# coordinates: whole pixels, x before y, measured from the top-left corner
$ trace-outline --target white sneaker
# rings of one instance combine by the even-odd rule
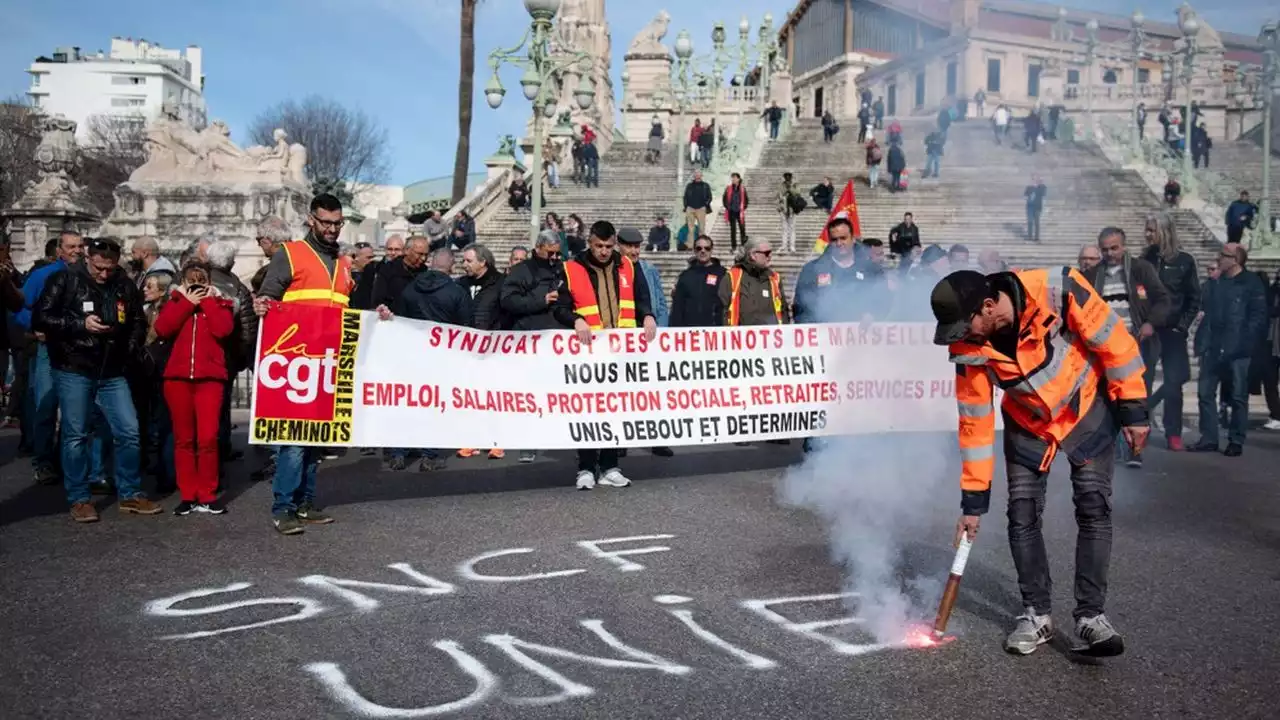
[[[594,488],[596,484],[595,478],[593,473],[589,471],[579,471],[577,475],[576,484],[577,489],[582,490],[590,490]]]
[[[1267,430],[1280,430],[1280,419],[1269,419],[1262,427]]]
[[[1026,608],[1023,615],[1017,617],[1017,625],[1008,637],[1004,646],[1007,652],[1025,655],[1031,654],[1042,644],[1050,641],[1054,634],[1050,615],[1037,615],[1033,608]]]
[[[617,488],[621,488],[628,487],[632,482],[622,474],[618,468],[612,468],[604,473],[602,477],[598,481],[600,485]]]

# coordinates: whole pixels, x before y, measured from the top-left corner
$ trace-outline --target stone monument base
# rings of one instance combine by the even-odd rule
[[[265,261],[255,238],[257,224],[272,215],[282,218],[301,235],[310,197],[306,188],[295,183],[263,183],[226,185],[209,183],[128,181],[115,188],[115,208],[103,224],[100,234],[117,236],[127,249],[138,237],[152,237],[159,243],[162,253],[176,261],[191,242],[207,235],[223,240],[236,241],[239,245],[235,270],[238,275],[249,276]]]
[[[94,234],[100,223],[99,217],[91,212],[63,211],[52,209],[25,209],[16,207],[2,213],[4,229],[10,234],[11,258],[17,268],[27,268],[37,260],[44,257],[44,249],[48,240],[55,238],[64,230],[70,230],[86,236]]]

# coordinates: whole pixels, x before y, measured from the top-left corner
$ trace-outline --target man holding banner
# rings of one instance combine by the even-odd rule
[[[651,309],[649,289],[645,276],[630,259],[616,251],[617,233],[613,225],[606,221],[597,221],[591,227],[587,251],[564,264],[564,285],[568,292],[557,296],[557,303],[572,307],[575,318],[573,328],[580,343],[590,346],[596,332],[613,329],[626,330],[643,326],[645,342],[651,342],[656,335],[657,325]],[[630,486],[630,481],[618,468],[618,448],[583,448],[578,450],[579,466],[575,486],[580,490],[592,490],[597,484],[620,488]]]
[[[339,257],[338,238],[345,222],[341,202],[328,193],[317,195],[311,203],[307,223],[310,229],[305,239],[285,243],[281,251],[272,256],[259,294],[254,301],[255,312],[261,317],[268,313],[271,301],[309,306],[347,308],[354,285],[349,257]],[[321,451],[316,447],[282,445],[277,448],[276,468],[273,483],[273,525],[283,535],[302,534],[305,524],[327,524],[334,520],[314,505],[316,474]]]

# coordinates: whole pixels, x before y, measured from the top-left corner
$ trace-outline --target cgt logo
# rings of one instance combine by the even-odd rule
[[[295,323],[288,326],[275,342],[263,351],[258,370],[259,382],[263,387],[272,390],[284,390],[285,397],[292,403],[309,406],[323,393],[327,396],[334,396],[336,389],[336,372],[338,363],[335,349],[327,348],[321,353],[310,352],[307,342],[295,341],[301,326]]]

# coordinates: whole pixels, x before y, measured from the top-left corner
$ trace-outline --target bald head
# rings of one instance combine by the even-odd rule
[[[1080,270],[1086,272],[1099,264],[1102,260],[1102,253],[1098,246],[1091,244],[1083,246],[1079,251],[1078,260],[1078,265]]]

